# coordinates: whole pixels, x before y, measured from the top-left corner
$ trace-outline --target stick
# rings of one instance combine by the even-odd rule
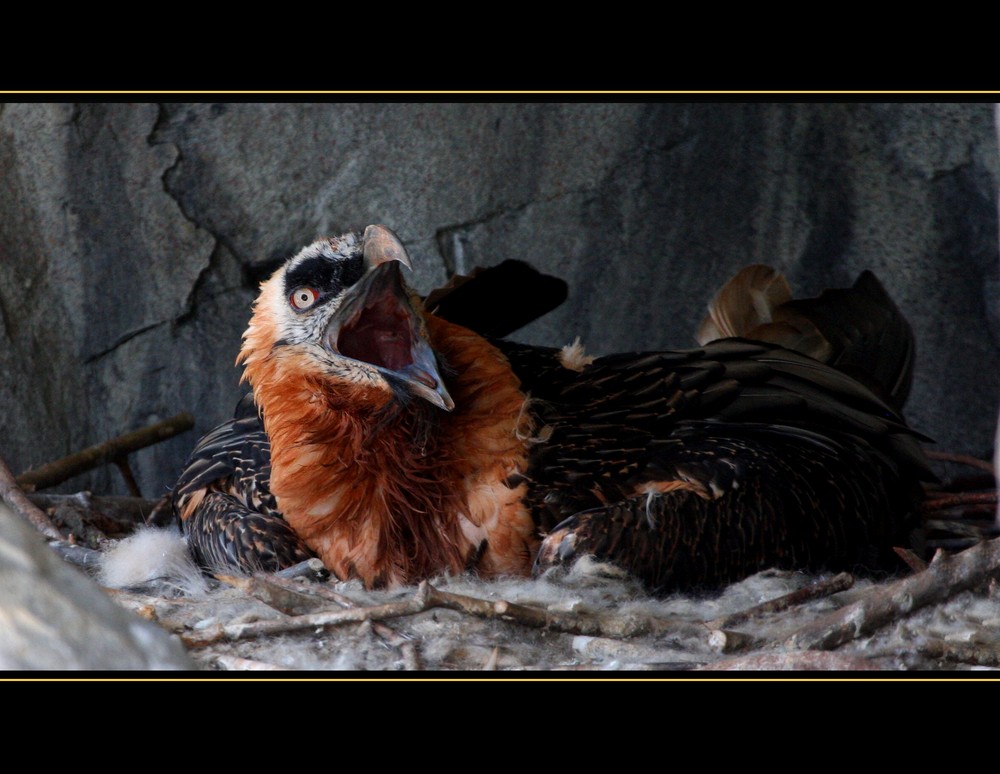
[[[615,637],[622,638],[646,633],[652,629],[684,629],[698,632],[704,640],[704,631],[701,626],[684,622],[660,621],[634,616],[585,616],[551,611],[520,605],[503,600],[491,601],[441,591],[428,585],[428,600],[431,605],[450,609],[488,619],[500,618],[533,628],[539,628],[579,635]]]
[[[30,502],[11,472],[5,461],[0,456],[0,499],[9,504],[13,510],[30,523],[40,532],[47,537],[56,540],[62,540],[63,536],[43,511]]]
[[[62,540],[54,540],[49,542],[49,546],[64,560],[73,565],[85,568],[90,568],[98,566],[103,552],[82,546],[72,544]]]
[[[224,655],[219,655],[215,657],[215,662],[224,669],[228,671],[288,671],[287,668],[265,662],[237,657]]]
[[[793,606],[840,592],[850,588],[854,585],[855,580],[853,576],[847,573],[842,573],[830,578],[813,584],[739,612],[717,618],[705,623],[710,629],[723,630],[742,623],[748,619],[785,610]]]
[[[925,499],[920,505],[921,509],[925,511],[938,510],[965,505],[982,504],[996,505],[998,501],[997,491],[984,493],[964,493]]]
[[[216,574],[217,579],[263,602],[272,608],[286,615],[293,616],[307,615],[323,611],[329,608],[329,604],[326,600],[275,582],[265,575],[258,575],[247,577]]]
[[[194,425],[194,418],[190,413],[184,412],[163,421],[117,437],[24,473],[17,478],[17,482],[20,486],[41,489],[54,486],[75,476],[128,454],[172,437],[191,429]]]
[[[421,671],[423,668],[415,642],[407,640],[399,646],[402,653],[405,671]]]
[[[420,613],[435,607],[442,607],[489,619],[501,618],[534,628],[541,628],[568,633],[595,636],[626,637],[645,633],[651,630],[697,632],[704,638],[704,627],[686,622],[662,621],[633,616],[587,617],[538,609],[503,601],[492,601],[439,591],[424,580],[419,586],[415,595],[408,600],[368,607],[322,612],[290,617],[276,621],[260,621],[243,624],[216,625],[200,632],[181,635],[187,647],[201,647],[225,640],[239,640],[325,627],[354,622],[375,621]]]
[[[910,568],[914,572],[922,572],[928,567],[928,563],[918,556],[911,550],[904,547],[894,546],[893,550]]]
[[[642,663],[620,662],[613,671],[618,672],[644,671],[657,672],[665,671],[678,672],[687,672],[692,671],[705,664],[702,662],[676,662]],[[583,672],[608,671],[608,664],[566,664],[549,666],[544,669],[548,671],[573,672],[578,671]],[[533,667],[521,667],[520,671],[532,671]]]
[[[786,647],[798,650],[832,650],[849,641],[866,636],[924,606],[945,600],[961,592],[979,585],[1000,574],[1000,538],[975,545],[958,555],[948,556],[939,552],[924,571],[888,585],[875,587],[859,600],[803,627],[786,640]]]
[[[329,610],[331,601],[343,608],[358,609],[360,605],[344,595],[332,591],[321,585],[311,585],[308,590],[301,589],[290,579],[283,576],[282,571],[271,575],[260,575],[250,579],[240,578],[226,579],[227,582],[249,593],[270,606],[288,615],[301,615]],[[397,632],[387,625],[379,622],[373,622],[373,631],[389,645],[402,648],[411,643],[411,638]],[[300,567],[306,564],[310,570],[314,570],[317,563],[323,568],[321,560],[314,558],[295,566]],[[404,651],[404,659],[409,658]]]
[[[826,652],[807,651],[805,652],[756,654],[737,657],[698,667],[696,671],[845,671],[867,671],[894,668],[888,664],[882,666],[872,659],[856,656]]]
[[[720,629],[715,629],[710,632],[708,643],[710,647],[720,653],[732,653],[757,647],[763,644],[761,640],[745,633]]]
[[[486,661],[481,668],[481,671],[496,671],[499,658],[499,647],[494,647]]]
[[[970,643],[954,643],[941,640],[932,640],[923,644],[918,648],[918,652],[925,657],[952,662],[995,667],[1000,665],[1000,651],[995,647]]]
[[[314,557],[274,573],[274,576],[285,579],[291,579],[301,577],[312,577],[324,574],[328,576],[329,574],[320,558]]]
[[[129,463],[127,456],[123,455],[119,455],[113,459],[113,462],[120,472],[132,497],[142,497],[140,488]]]
[[[924,449],[925,456],[929,459],[948,462],[952,462],[969,466],[981,469],[995,475],[994,465],[990,462],[973,457],[969,455],[936,451]]]
[[[678,649],[647,642],[632,642],[614,638],[577,636],[573,640],[572,645],[573,651],[588,660],[598,660],[602,669],[615,662],[619,664],[652,664],[673,663],[684,658],[686,654]]]
[[[418,613],[430,608],[427,591],[429,584],[423,582],[414,596],[406,601],[361,608],[319,612],[273,621],[259,621],[241,624],[215,625],[197,633],[183,634],[181,638],[185,645],[192,648],[204,646],[227,640],[240,640],[326,627],[352,622],[375,621]]]
[[[151,513],[158,501],[128,496],[89,496],[85,500],[81,493],[71,494],[55,494],[31,493],[26,495],[30,501],[43,510],[51,508],[58,510],[64,507],[87,510],[91,513],[98,513],[103,517],[116,523],[123,529],[131,530],[136,526],[145,523],[146,515]]]

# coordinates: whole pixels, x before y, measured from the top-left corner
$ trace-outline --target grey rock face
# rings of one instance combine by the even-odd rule
[[[766,261],[784,271],[803,295],[852,282],[861,269],[873,268],[912,322],[920,351],[907,417],[946,449],[987,456],[992,447],[1000,357],[997,303],[997,185],[1000,167],[991,106],[980,104],[430,104],[253,104],[79,105],[8,104],[0,114],[0,323],[0,404],[4,453],[15,472],[185,409],[197,414],[196,432],[134,455],[136,473],[147,497],[164,493],[199,435],[230,415],[239,395],[235,358],[257,284],[275,262],[320,235],[384,222],[401,234],[416,263],[415,285],[426,291],[455,271],[516,256],[569,281],[571,297],[562,308],[516,335],[522,340],[559,346],[579,335],[591,353],[693,346],[693,332],[714,289],[745,263]],[[95,472],[63,487],[123,493],[123,485],[114,469]]]
[[[192,669],[193,665],[180,643],[158,627],[115,605],[93,581],[58,558],[44,543],[40,536],[0,503],[0,670],[147,670]]]

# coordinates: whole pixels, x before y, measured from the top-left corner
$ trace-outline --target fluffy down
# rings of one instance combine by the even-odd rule
[[[201,572],[192,559],[185,539],[177,530],[141,527],[131,536],[120,541],[101,556],[98,580],[108,588],[122,588],[140,585],[155,580],[164,580],[191,597],[206,593],[207,585]]]

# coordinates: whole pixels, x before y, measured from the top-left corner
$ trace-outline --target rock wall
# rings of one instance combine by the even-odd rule
[[[81,571],[63,561],[25,520],[0,503],[0,670],[186,670],[195,667],[178,639],[154,624],[122,608],[101,588]]]
[[[580,335],[591,352],[689,346],[706,302],[720,283],[748,261],[774,263],[803,294],[850,283],[863,268],[873,268],[912,322],[919,348],[915,383],[907,413],[912,423],[947,449],[987,456],[992,449],[1000,368],[997,191],[1000,169],[992,107],[986,104],[109,104],[5,104],[0,113],[0,451],[16,472],[186,409],[197,415],[196,431],[132,456],[145,496],[166,492],[198,435],[230,415],[240,392],[234,361],[257,284],[281,259],[318,236],[382,221],[400,233],[416,262],[415,285],[425,291],[454,271],[517,256],[568,280],[571,298],[562,308],[517,335],[524,341],[560,345]],[[70,481],[61,489],[124,493],[119,472],[108,468]]]

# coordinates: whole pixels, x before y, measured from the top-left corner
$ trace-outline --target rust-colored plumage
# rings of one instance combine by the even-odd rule
[[[523,575],[588,553],[620,564],[643,578],[652,589],[716,585],[768,567],[881,567],[913,526],[921,479],[929,476],[917,440],[898,412],[912,372],[912,336],[892,302],[870,274],[841,296],[794,302],[782,277],[765,267],[753,267],[721,293],[703,327],[701,349],[588,358],[577,347],[561,351],[490,339],[427,311],[399,278],[399,266],[409,262],[401,243],[387,228],[373,226],[363,235],[324,240],[305,249],[263,285],[239,358],[254,393],[234,419],[202,440],[175,490],[175,504],[195,553],[206,566],[274,570],[315,553],[338,578],[359,578],[368,586],[408,584],[444,572],[474,571],[484,576]],[[843,372],[857,366],[852,353],[874,346],[863,320],[874,318],[886,361],[856,380]],[[839,359],[851,365],[844,371],[827,364]]]
[[[339,578],[359,577],[368,585],[411,583],[443,571],[459,573],[472,567],[486,574],[527,572],[535,539],[533,523],[521,503],[521,492],[502,483],[525,465],[525,444],[518,440],[517,429],[524,397],[502,355],[482,338],[437,318],[429,318],[431,346],[456,372],[447,389],[462,411],[447,413],[421,402],[397,402],[391,395],[353,384],[335,392],[310,369],[310,361],[295,358],[265,359],[247,366],[247,377],[254,386],[272,448],[270,486],[289,525]],[[480,555],[484,540],[490,548]]]

